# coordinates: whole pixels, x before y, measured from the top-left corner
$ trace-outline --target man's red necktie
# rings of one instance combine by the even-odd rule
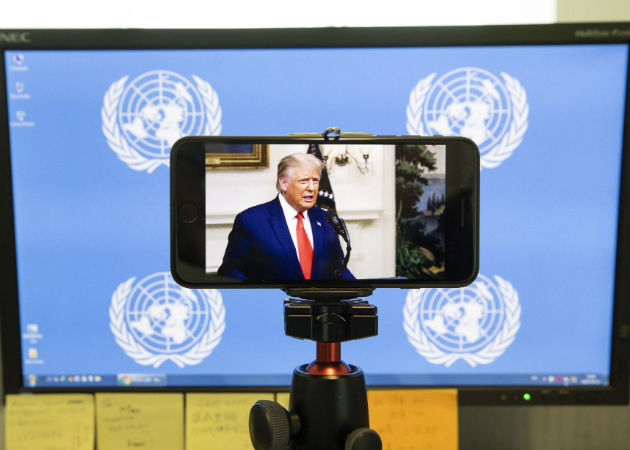
[[[300,263],[304,277],[307,280],[311,279],[313,259],[313,250],[305,230],[303,220],[303,213],[297,213],[297,235],[298,251]]]

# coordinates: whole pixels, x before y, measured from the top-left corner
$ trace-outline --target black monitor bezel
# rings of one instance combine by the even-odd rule
[[[164,49],[314,48],[391,47],[417,47],[539,45],[630,44],[630,22],[612,22],[608,23],[580,23],[516,25],[415,27],[239,29],[206,30],[194,29],[0,29],[0,117],[8,117],[4,50],[51,49],[65,50]],[[583,386],[554,387],[540,386],[459,386],[459,405],[561,405],[628,404],[630,365],[630,189],[630,83],[627,77],[617,244],[614,308],[611,342],[610,386]],[[70,389],[29,388],[24,386],[22,369],[17,276],[8,119],[0,123],[0,247],[5,249],[1,257],[0,294],[0,317],[4,392],[93,392],[97,390],[83,387]],[[103,391],[278,391],[287,390],[287,386],[269,387],[244,386],[238,388],[230,387],[119,388],[97,389]],[[531,394],[531,400],[524,400],[524,392]]]

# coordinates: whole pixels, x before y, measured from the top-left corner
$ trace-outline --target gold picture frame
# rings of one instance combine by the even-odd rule
[[[208,152],[205,155],[205,164],[206,170],[229,170],[252,169],[264,169],[269,167],[269,153],[268,144],[251,144],[251,152],[218,153]]]

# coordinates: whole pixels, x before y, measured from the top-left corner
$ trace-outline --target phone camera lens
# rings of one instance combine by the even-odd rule
[[[180,212],[179,216],[182,222],[187,224],[191,224],[196,222],[198,218],[198,209],[196,205],[191,202],[187,202],[180,206]]]

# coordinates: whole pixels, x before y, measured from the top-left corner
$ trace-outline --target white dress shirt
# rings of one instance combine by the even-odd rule
[[[299,260],[299,256],[297,240],[297,217],[298,211],[293,208],[286,200],[282,194],[279,194],[278,196],[290,234]],[[313,235],[308,213],[308,209],[307,211],[303,211],[303,221],[304,227],[312,248],[314,248],[313,241]]]

